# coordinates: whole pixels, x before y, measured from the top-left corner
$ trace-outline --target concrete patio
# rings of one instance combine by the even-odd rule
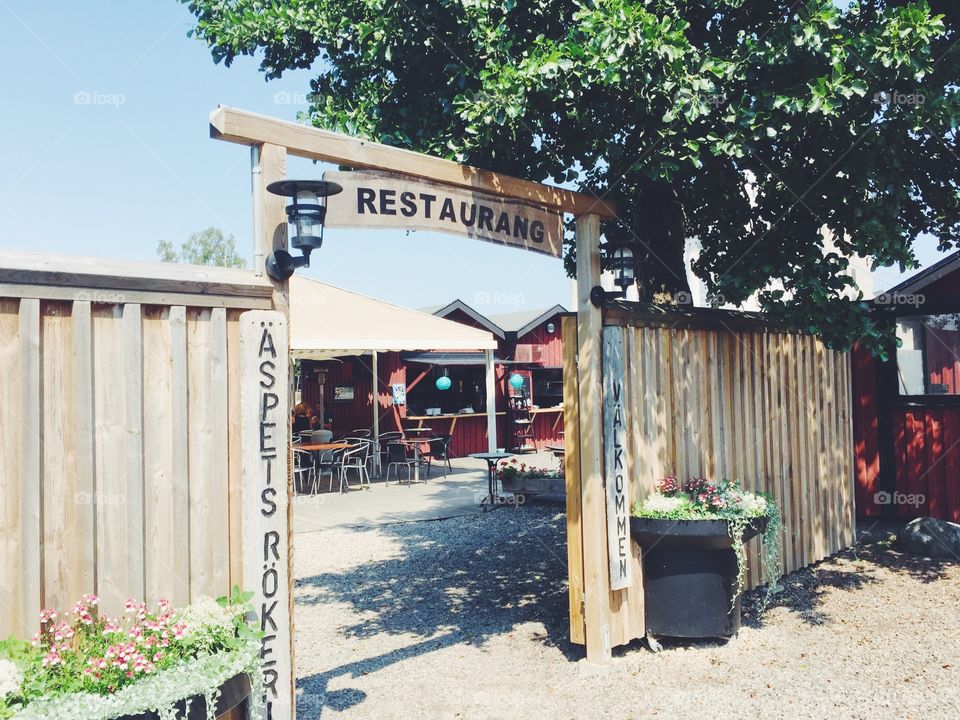
[[[333,482],[333,492],[327,491],[329,480],[325,475],[317,495],[299,495],[294,499],[293,516],[293,533],[312,532],[337,528],[363,528],[395,523],[423,521],[478,514],[483,512],[480,502],[487,492],[487,469],[484,461],[467,457],[451,459],[452,469],[444,479],[442,467],[435,464],[429,479],[425,483],[426,471],[421,470],[421,483],[398,484],[391,473],[390,485],[386,485],[382,478],[373,478],[370,489],[359,489],[355,476],[350,476],[354,488],[344,493],[338,492],[339,481]],[[523,462],[541,467],[555,468],[558,462],[550,453],[541,452],[522,455]]]

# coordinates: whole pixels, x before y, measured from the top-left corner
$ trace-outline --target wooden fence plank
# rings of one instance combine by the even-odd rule
[[[215,461],[214,426],[217,421],[213,414],[213,382],[224,382],[224,378],[213,378],[211,370],[212,336],[211,311],[190,309],[187,313],[187,357],[189,436],[189,520],[191,597],[195,598],[200,595],[216,596],[217,590],[214,574],[214,555],[215,529],[210,524],[210,519],[220,506],[226,494],[214,496],[211,479],[216,467]]]
[[[219,511],[214,511],[207,521],[208,531],[212,537],[211,558],[212,568],[211,579],[215,596],[230,594],[230,558],[229,487],[228,466],[229,457],[227,416],[228,410],[227,384],[228,380],[228,347],[226,310],[222,308],[212,308],[210,318],[211,327],[209,369],[211,388],[210,398],[212,423],[211,434],[211,474],[207,481],[211,497],[219,498]]]
[[[577,323],[575,317],[564,317],[561,322],[564,340],[564,369],[563,373],[564,393],[565,463],[568,577],[569,581],[569,593],[570,641],[577,644],[586,644],[584,618],[581,504],[580,469],[579,414],[576,349],[577,345]]]
[[[21,426],[19,470],[20,530],[20,573],[17,581],[20,586],[20,611],[24,624],[31,625],[36,624],[43,595],[43,566],[41,516],[42,475],[41,458],[41,371],[40,348],[40,301],[33,299],[25,299],[20,302],[19,317],[20,359],[19,367],[20,413],[19,422]]]
[[[153,422],[144,436],[144,502],[145,546],[149,549],[145,557],[145,601],[152,605],[163,599],[170,600],[177,572],[181,567],[175,549],[178,542],[175,516],[188,510],[185,501],[181,507],[174,489],[174,466],[178,461],[173,451],[173,436],[177,422]],[[173,417],[173,383],[170,311],[166,308],[145,308],[143,320],[143,345],[150,350],[143,355],[144,374],[149,380],[143,387],[144,407],[148,417]]]
[[[227,317],[227,395],[229,505],[230,563],[230,586],[244,587],[243,573],[242,532],[243,489],[241,467],[241,434],[239,405],[240,383],[239,350],[239,311],[231,311]]]
[[[91,505],[92,498],[79,494],[77,486],[76,463],[76,439],[78,428],[74,421],[75,413],[73,363],[67,360],[73,356],[73,324],[70,305],[65,303],[45,303],[41,312],[41,332],[43,352],[40,356],[43,389],[41,401],[43,443],[40,448],[43,472],[42,513],[43,520],[42,531],[44,604],[66,610],[85,592],[80,577],[83,544],[76,534],[81,508]]]
[[[20,405],[22,398],[20,388],[21,363],[20,330],[20,302],[16,300],[0,299],[0,399],[0,425],[3,429],[0,435],[0,495],[4,500],[0,505],[0,608],[0,638],[15,634],[21,637],[29,637],[37,628],[36,616],[28,618],[22,611],[19,579],[21,575],[20,463],[21,451],[21,438]]]
[[[125,550],[127,558],[128,592],[137,599],[145,597],[144,498],[143,455],[143,368],[142,305],[127,302],[123,307],[122,320],[124,367],[124,446],[126,481],[127,529],[127,544]]]
[[[94,435],[90,430],[95,427],[93,357],[91,307],[90,302],[77,300],[72,304],[73,346],[74,413],[72,419],[77,429],[75,440],[75,453],[77,507],[75,541],[80,547],[78,558],[80,563],[79,580],[83,594],[94,593],[97,587],[96,542],[96,488],[95,445]]]

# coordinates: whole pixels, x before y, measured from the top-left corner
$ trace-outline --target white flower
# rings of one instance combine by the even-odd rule
[[[670,497],[657,493],[652,493],[643,504],[642,509],[647,512],[654,513],[671,513],[683,507],[687,502],[686,498],[681,496],[675,497]]]
[[[222,607],[210,597],[202,596],[185,608],[177,611],[176,616],[177,621],[185,625],[186,634],[190,635],[202,628],[232,632],[234,625],[234,620],[237,613],[236,609]]]
[[[20,670],[13,662],[4,659],[0,659],[0,697],[4,697],[11,694],[18,692],[23,680],[23,676]]]
[[[767,508],[766,500],[761,496],[754,493],[745,492],[737,498],[737,504],[744,514],[753,516],[766,514]]]

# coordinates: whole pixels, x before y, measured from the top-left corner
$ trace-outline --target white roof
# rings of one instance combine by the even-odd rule
[[[496,349],[497,345],[491,333],[375,299],[294,274],[290,281],[291,340],[291,356],[300,359],[322,359],[339,356],[364,354],[369,352],[447,350],[455,351]]]

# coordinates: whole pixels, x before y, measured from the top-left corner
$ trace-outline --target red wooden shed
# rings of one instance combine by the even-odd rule
[[[900,347],[891,349],[888,361],[880,361],[859,347],[853,353],[854,429],[858,513],[867,516],[892,516],[906,518],[928,516],[960,522],[960,251],[948,257],[874,298],[878,318],[895,325]]]

